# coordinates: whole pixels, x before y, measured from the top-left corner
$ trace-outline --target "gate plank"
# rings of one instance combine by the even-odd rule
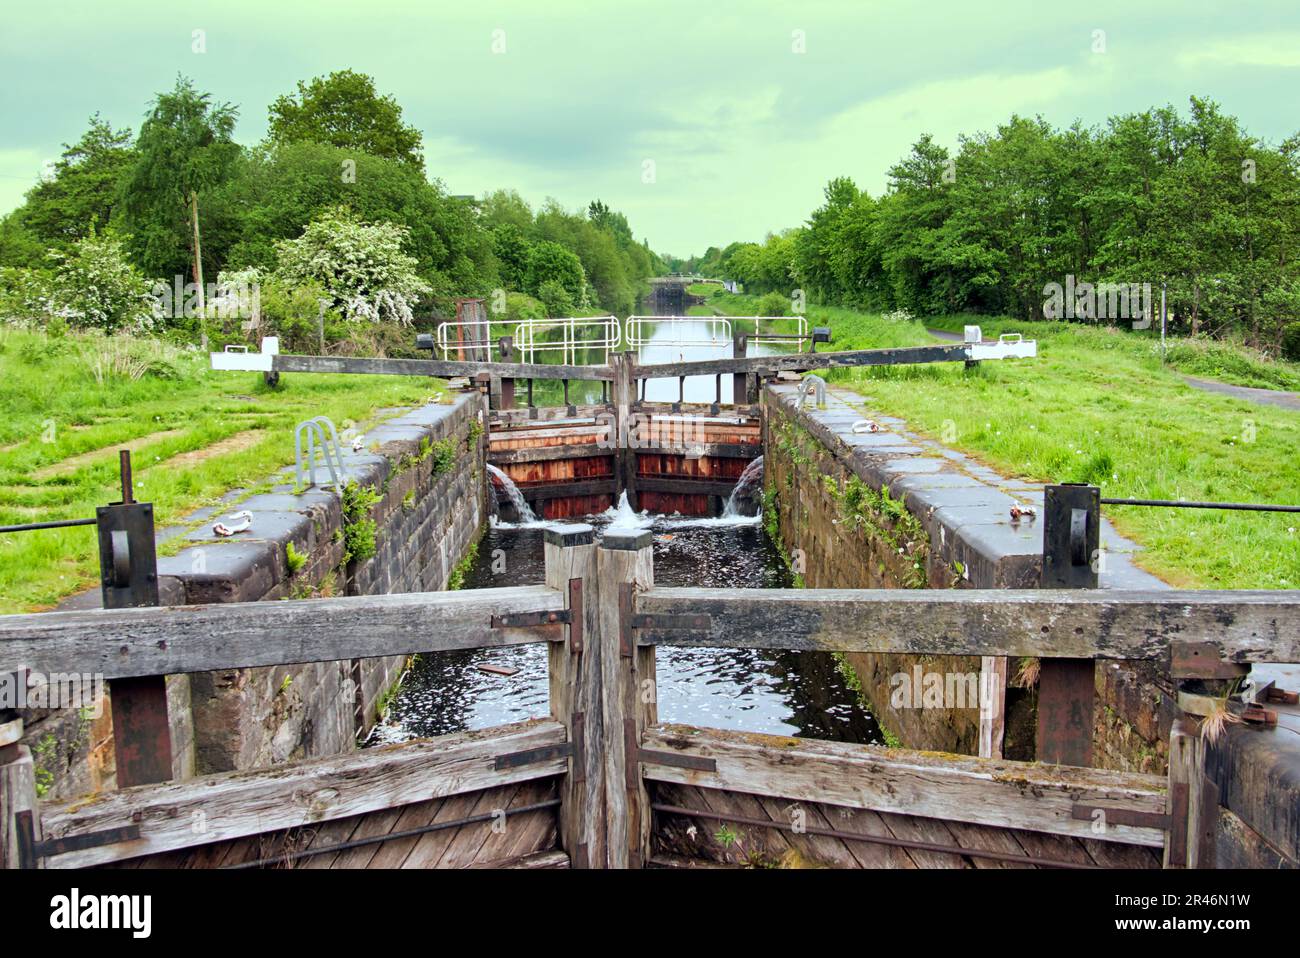
[[[1164,832],[1156,828],[1111,824],[1103,835],[1093,834],[1091,822],[1072,819],[1071,810],[1074,803],[1098,803],[1161,814],[1165,811],[1166,779],[1157,776],[1070,767],[1051,767],[950,755],[659,724],[646,731],[643,748],[715,759],[716,772],[655,764],[650,758],[643,761],[644,778],[718,789],[909,815],[1158,847],[1163,846]]]
[[[305,825],[565,773],[566,757],[496,771],[493,760],[497,755],[563,743],[564,727],[552,721],[538,720],[493,729],[456,734],[262,770],[208,776],[177,783],[142,786],[43,808],[41,823],[49,837],[65,837],[136,823],[142,836],[136,840],[71,852],[46,859],[46,867],[79,867]]]

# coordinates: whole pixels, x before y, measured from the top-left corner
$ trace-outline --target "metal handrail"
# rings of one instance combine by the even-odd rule
[[[635,348],[650,345],[689,348],[715,348],[732,343],[732,327],[729,319],[718,317],[663,316],[648,316],[632,315],[627,318],[625,340],[628,347]],[[652,334],[645,329],[646,324],[657,326],[664,324],[671,330],[679,330],[688,324],[706,324],[708,328],[708,339],[686,338],[679,334],[667,339],[652,339]]]
[[[796,332],[794,341],[801,343],[809,338],[808,324],[806,318],[800,314],[790,317],[765,316],[735,317],[755,321],[755,333],[749,337],[748,342],[752,344],[774,344],[791,342],[791,337],[775,333],[770,327],[765,334],[762,330],[761,324],[766,321],[770,324],[779,321],[796,320]]]
[[[612,315],[601,317],[570,317],[541,320],[531,319],[520,322],[515,329],[514,345],[519,355],[526,364],[533,362],[537,353],[558,352],[562,354],[562,363],[578,366],[577,355],[578,349],[594,349],[604,351],[603,362],[607,364],[610,352],[618,349],[622,342],[622,331],[618,318]],[[562,331],[562,337],[556,340],[538,339],[539,335],[557,329]],[[599,330],[603,334],[592,338],[581,338],[578,332],[592,329]]]
[[[445,321],[436,326],[435,337],[436,348],[442,353],[442,359],[450,359],[452,354],[467,349],[486,349],[490,360],[490,353],[495,344],[491,332],[492,321],[474,320],[470,321]],[[472,338],[451,338],[451,331],[468,327],[472,327],[476,335]],[[486,328],[486,339],[478,338],[478,333]],[[502,322],[496,325],[507,325]]]

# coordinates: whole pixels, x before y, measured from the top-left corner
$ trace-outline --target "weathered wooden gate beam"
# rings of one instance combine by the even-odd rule
[[[1216,651],[1222,662],[1300,662],[1300,591],[898,590],[867,590],[654,588],[636,597],[638,643],[693,647],[758,648],[806,651],[878,652],[953,655],[1168,660],[1189,650]]]
[[[543,585],[475,590],[152,608],[59,612],[0,616],[0,674],[24,666],[43,673],[94,673],[108,680],[215,670],[526,644],[555,639],[565,619],[565,594]],[[538,614],[550,617],[548,621],[534,621]]]
[[[796,353],[726,359],[695,360],[637,366],[636,373],[637,378],[673,378],[681,376],[708,375],[721,373],[744,374],[773,374],[780,371],[801,371],[838,367],[856,367],[944,362],[965,362],[971,355],[967,344],[922,346],[821,353]]]

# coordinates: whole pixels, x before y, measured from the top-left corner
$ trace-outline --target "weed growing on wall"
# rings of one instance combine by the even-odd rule
[[[306,564],[308,557],[308,553],[299,553],[296,548],[293,542],[288,542],[285,547],[286,559],[286,564],[289,575],[293,575],[300,571]]]
[[[344,486],[342,507],[343,513],[344,563],[366,561],[376,554],[376,525],[371,513],[372,508],[380,499],[379,493],[370,487],[351,481]]]

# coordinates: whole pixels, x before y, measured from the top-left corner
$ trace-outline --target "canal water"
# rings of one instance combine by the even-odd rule
[[[856,742],[881,742],[880,730],[839,671],[834,657],[827,653],[661,648],[656,652],[660,720],[716,728]],[[387,743],[503,724],[548,715],[547,655],[544,644],[424,655],[407,674],[370,742]],[[656,585],[749,588],[778,588],[792,585],[785,565],[757,519],[675,519],[671,517],[643,517],[654,536],[654,572]],[[464,588],[483,588],[540,583],[544,580],[543,523],[524,526],[494,525],[483,539]],[[593,518],[598,533],[614,518],[610,514]],[[517,670],[511,676],[482,668]]]
[[[879,728],[848,685],[831,654],[760,651],[662,648],[657,653],[659,720],[709,727],[864,743],[883,741]],[[395,742],[508,723],[549,714],[546,646],[528,646],[423,655],[406,675],[369,744]],[[638,519],[654,533],[654,572],[657,585],[727,588],[781,588],[793,585],[787,567],[757,518],[687,519],[665,516],[643,516]],[[466,589],[541,583],[544,579],[543,522],[514,526],[494,524],[479,545],[476,561],[463,582]],[[704,317],[688,322],[641,323],[638,359],[643,364],[729,357],[733,351],[730,334],[719,322]],[[713,402],[717,390],[714,376],[687,377],[684,397],[686,402]],[[677,380],[648,381],[645,396],[648,401],[676,401]],[[599,402],[599,384],[570,383],[572,402]],[[752,344],[750,356],[784,351],[784,345]],[[598,533],[616,518],[612,512],[589,519]],[[579,362],[603,363],[603,353],[579,351]],[[731,401],[731,376],[723,376],[723,403]],[[539,380],[535,400],[539,405],[559,403],[557,396],[543,400]]]

